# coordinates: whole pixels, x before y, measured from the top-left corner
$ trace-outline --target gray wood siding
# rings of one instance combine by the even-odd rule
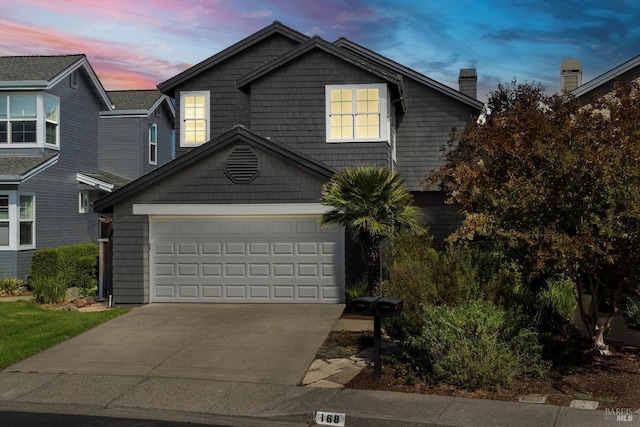
[[[261,172],[250,184],[234,184],[224,173],[224,161],[227,154],[235,145],[231,145],[210,156],[140,192],[134,196],[115,205],[113,215],[113,282],[114,302],[118,304],[138,304],[147,303],[149,299],[149,240],[148,217],[144,215],[132,215],[132,205],[138,203],[190,203],[194,204],[257,203],[317,203],[321,194],[321,187],[324,181],[266,152],[256,150],[260,155]]]
[[[17,267],[16,255],[16,251],[0,251],[0,277],[14,277],[23,278],[18,275],[16,267]]]
[[[142,124],[144,119],[132,117],[122,117],[104,118],[100,118],[100,169],[131,179],[135,179],[142,175],[141,168],[141,160],[142,145],[147,149],[148,137],[148,131]]]
[[[424,189],[419,180],[426,178],[429,173],[442,164],[443,160],[443,151],[454,127],[460,130],[471,120],[472,111],[470,107],[439,92],[410,79],[405,79],[405,96],[407,107],[407,113],[398,117],[397,134],[397,159],[396,170],[405,178],[407,186],[413,191]]]
[[[350,84],[385,83],[377,77],[361,69],[343,61],[319,49],[315,49],[294,61],[272,72],[252,83],[251,88],[251,129],[262,136],[269,137],[286,144],[299,151],[338,169],[363,164],[390,166],[390,148],[387,142],[360,142],[326,143],[326,116],[325,85]]]
[[[210,91],[211,124],[210,133],[211,138],[224,132],[239,124],[251,128],[249,116],[249,95],[236,89],[235,80],[240,76],[267,61],[295,47],[297,43],[286,37],[279,34],[276,34],[237,54],[231,58],[219,64],[213,69],[199,75],[177,88],[175,92],[176,112],[179,116],[180,112],[180,91],[205,90]],[[190,150],[190,147],[180,147],[180,138],[181,120],[178,116],[176,121],[176,157]]]
[[[67,78],[62,81],[48,92],[60,97],[60,154],[58,163],[29,179],[19,186],[19,192],[30,192],[35,194],[36,214],[36,249],[81,243],[96,242],[98,235],[98,215],[92,213],[80,214],[78,204],[79,185],[76,178],[76,172],[98,172],[98,127],[100,104],[84,75],[80,73],[78,89],[71,89]],[[20,277],[29,273],[32,251],[19,251],[17,258],[16,272]]]

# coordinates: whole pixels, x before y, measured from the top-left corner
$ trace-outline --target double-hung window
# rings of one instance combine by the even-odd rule
[[[0,95],[0,146],[11,145],[16,147],[40,146],[59,147],[59,99],[55,97],[41,93],[11,93]]]
[[[156,165],[157,163],[157,124],[153,123],[149,127],[148,146],[149,144],[149,164]]]
[[[369,141],[388,141],[389,117],[388,112],[389,108],[388,103],[387,89],[385,84],[367,84],[365,85],[340,85],[326,86],[326,129],[328,142]]]
[[[0,194],[0,250],[6,250],[31,249],[35,248],[35,196],[30,194],[23,194],[14,191]]]
[[[210,97],[208,91],[192,91],[188,92],[182,92],[180,96],[180,110],[182,120],[180,146],[195,146],[200,145],[206,142],[210,139],[210,125],[209,121],[210,107]]]

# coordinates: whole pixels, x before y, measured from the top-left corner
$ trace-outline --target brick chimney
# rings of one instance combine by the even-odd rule
[[[477,100],[477,73],[475,68],[468,68],[466,69],[460,69],[459,77],[458,81],[459,85],[459,92],[467,95]]]
[[[561,69],[561,89],[564,90],[571,91],[575,89],[582,84],[582,72],[580,63],[579,59],[563,59]]]

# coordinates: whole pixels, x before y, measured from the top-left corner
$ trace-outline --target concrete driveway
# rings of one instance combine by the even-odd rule
[[[140,307],[41,353],[6,368],[6,372],[66,373],[204,379],[226,381],[292,385],[298,384],[314,358],[316,352],[341,315],[344,306],[329,304],[156,304]]]

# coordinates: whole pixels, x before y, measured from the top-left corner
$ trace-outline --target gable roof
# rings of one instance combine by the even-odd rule
[[[76,70],[82,69],[93,84],[93,89],[103,105],[110,110],[113,105],[101,83],[84,54],[74,55],[42,56],[12,56],[0,57],[0,90],[17,90],[50,89]]]
[[[394,98],[399,100],[400,109],[406,112],[406,107],[403,95],[403,89],[402,76],[378,64],[371,62],[352,54],[345,50],[341,49],[317,36],[315,36],[308,41],[269,61],[238,78],[236,82],[236,88],[241,89],[254,81],[305,54],[314,49],[320,49],[340,59],[350,63],[391,83],[395,89]]]
[[[453,98],[474,108],[481,110],[484,107],[482,102],[452,88],[434,80],[420,73],[383,56],[344,38],[341,38],[334,42],[334,45],[349,51],[372,62],[377,63],[393,71],[416,81]]]
[[[193,77],[220,63],[253,45],[275,34],[279,34],[299,43],[307,41],[309,37],[291,28],[284,25],[278,21],[274,21],[272,24],[255,33],[218,53],[175,76],[157,85],[159,90],[172,96],[174,88]]]
[[[640,55],[635,57],[606,72],[601,75],[578,87],[571,92],[575,97],[580,97],[597,88],[611,81],[625,73],[637,67],[640,67]]]
[[[168,97],[157,90],[122,90],[118,91],[106,91],[115,106],[113,111],[100,112],[102,117],[109,116],[133,115],[148,116],[152,114],[163,102],[167,103],[173,117],[175,118],[175,107]]]
[[[19,184],[36,175],[51,166],[58,162],[59,153],[47,153],[39,156],[8,155],[0,157],[0,184]]]
[[[94,202],[94,211],[102,213],[111,211],[114,204],[136,194],[163,179],[190,166],[230,144],[240,141],[254,147],[270,153],[275,156],[295,165],[311,174],[329,180],[337,170],[276,141],[267,139],[253,132],[242,126],[238,125],[232,129],[218,136],[214,139],[186,153],[150,172],[118,190]]]
[[[76,177],[78,182],[95,188],[96,189],[104,191],[111,192],[116,190],[131,182],[131,180],[102,170],[100,172],[96,173],[77,172]]]

